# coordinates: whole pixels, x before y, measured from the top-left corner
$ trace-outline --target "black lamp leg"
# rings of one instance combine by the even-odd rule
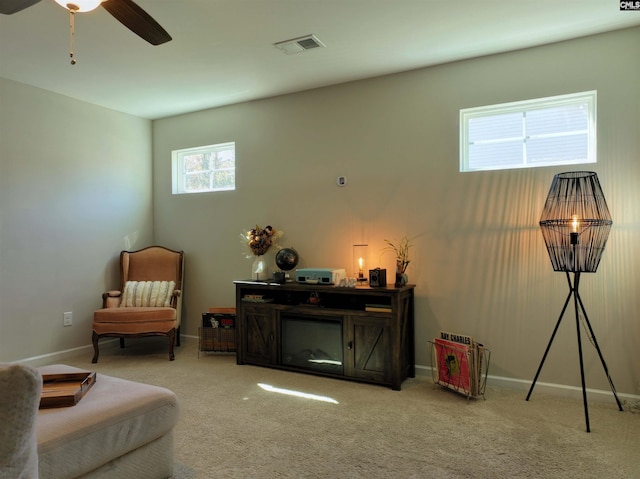
[[[571,298],[573,294],[573,287],[570,280],[568,272],[567,274],[567,278],[569,285],[570,291],[567,297],[561,312],[543,356],[529,391],[527,395],[526,400],[528,401],[532,393],[547,356],[560,324],[568,305]]]
[[[579,312],[581,309],[586,324],[589,330],[591,340],[597,351],[616,401],[620,411],[624,411],[617,395],[605,361],[598,344],[583,304],[579,294],[579,288],[580,272],[575,272],[573,285],[568,272],[566,272],[567,280],[569,284],[570,290],[562,310],[535,376],[526,398],[527,402],[531,395],[559,326],[573,294],[576,322],[577,336],[581,378],[582,391],[586,425],[586,431],[590,432],[588,408],[584,370]]]
[[[586,323],[590,334],[590,338],[598,353],[600,359],[612,392],[617,404],[620,411],[624,410],[621,402],[618,397],[612,380],[607,366],[599,346],[585,309],[580,296],[576,289],[576,295]]]
[[[579,357],[581,380],[582,392],[585,416],[586,428],[586,432],[590,432],[590,428],[588,408],[585,379],[583,359],[581,339],[578,303],[578,287],[579,285],[580,273],[576,272],[574,275],[574,285],[573,289],[574,293],[574,301],[576,325],[578,349],[579,353]]]

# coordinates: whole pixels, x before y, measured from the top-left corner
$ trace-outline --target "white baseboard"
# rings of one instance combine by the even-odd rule
[[[93,354],[93,346],[89,344],[84,346],[28,358],[16,362],[29,364],[35,367],[62,362],[68,357],[77,356],[79,352],[86,352],[89,360]],[[582,400],[582,389],[577,387],[537,381],[533,394],[540,393]],[[487,385],[502,388],[520,390],[526,395],[533,380],[527,380],[489,375],[487,379]],[[586,388],[588,400],[594,400],[600,402],[615,401],[612,391]],[[617,395],[621,402],[634,403],[640,402],[640,395],[636,395],[618,392]],[[416,375],[432,377],[432,366],[416,365]],[[115,338],[100,342],[101,348],[116,347],[119,339]],[[181,335],[181,339],[198,340],[198,336],[188,335]]]
[[[83,346],[74,348],[38,356],[27,358],[13,362],[27,364],[36,367],[53,364],[60,363],[69,357],[75,357],[81,352],[86,354],[89,361],[93,356],[93,344]],[[119,344],[119,340],[115,338],[113,339],[104,340],[100,342],[100,349],[114,347]]]
[[[582,400],[582,389],[578,387],[537,381],[532,396],[538,393],[546,394],[574,399]],[[507,389],[522,390],[524,399],[531,386],[533,378],[531,380],[527,380],[497,376],[488,375],[487,380],[487,386],[492,386]],[[600,402],[611,401],[615,402],[615,398],[611,390],[605,390],[586,388],[587,395],[587,399]],[[636,403],[640,401],[640,395],[636,395],[617,392],[618,399],[623,403]],[[432,377],[432,367],[416,365],[416,375]]]

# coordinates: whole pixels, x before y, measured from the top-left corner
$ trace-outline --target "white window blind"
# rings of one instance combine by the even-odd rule
[[[591,163],[596,163],[596,91],[580,93],[460,110],[460,171],[473,171]]]

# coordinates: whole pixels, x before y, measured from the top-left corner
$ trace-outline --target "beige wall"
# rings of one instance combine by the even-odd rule
[[[92,311],[100,306],[100,292],[115,287],[118,251],[137,248],[156,242],[187,252],[185,334],[196,336],[202,310],[234,304],[233,280],[248,277],[251,261],[241,256],[240,232],[249,226],[269,223],[285,231],[285,243],[299,249],[303,266],[350,268],[352,243],[368,242],[372,264],[392,270],[392,257],[378,258],[384,239],[409,235],[415,243],[408,273],[416,288],[416,340],[418,365],[429,365],[427,343],[441,328],[472,335],[492,349],[491,375],[531,382],[568,291],[565,277],[552,271],[537,224],[553,174],[575,167],[460,174],[458,170],[458,113],[460,108],[594,89],[598,90],[598,164],[587,167],[598,172],[615,223],[598,273],[583,276],[581,294],[618,391],[640,395],[640,352],[636,345],[640,334],[638,285],[640,212],[638,197],[640,143],[637,119],[640,115],[640,59],[629,49],[640,41],[638,28],[528,50],[472,60],[149,122],[0,78],[0,361],[13,361],[89,345]],[[238,166],[236,191],[214,194],[171,196],[171,149],[236,140]],[[539,381],[579,386],[574,318],[566,315]],[[608,389],[598,357],[583,335],[588,388]],[[74,326],[62,328],[62,312],[74,311]],[[345,189],[335,186],[338,175],[349,177]]]
[[[545,168],[460,174],[458,170],[458,115],[461,108],[596,89],[598,93],[598,163],[585,168],[598,172],[615,224],[598,273],[583,276],[581,294],[618,391],[640,394],[640,333],[638,284],[640,213],[637,182],[640,177],[640,138],[638,134],[640,58],[629,49],[640,42],[639,28],[532,49],[456,63],[159,120],[153,123],[154,241],[183,249],[186,254],[186,316],[183,333],[196,336],[201,312],[212,306],[234,305],[233,280],[249,277],[251,261],[242,257],[239,235],[246,228],[269,223],[285,232],[285,243],[299,250],[303,267],[350,267],[353,243],[368,242],[373,265],[393,269],[392,256],[378,257],[385,238],[411,237],[415,244],[408,272],[411,283],[416,283],[416,344],[418,365],[429,365],[427,341],[443,329],[472,335],[492,350],[491,375],[531,382],[568,292],[565,276],[553,272],[537,224],[554,173],[580,168]],[[237,189],[233,192],[171,196],[171,149],[236,141]],[[539,381],[580,386],[574,313],[566,315]],[[603,369],[593,348],[583,335],[588,388],[608,390]],[[348,186],[341,189],[334,183],[338,175],[348,176]]]
[[[0,361],[11,361],[45,355],[90,344],[92,312],[101,306],[101,292],[117,287],[117,262],[119,253],[123,248],[147,246],[152,241],[151,178],[151,122],[0,78]],[[64,311],[73,311],[73,326],[63,328]]]

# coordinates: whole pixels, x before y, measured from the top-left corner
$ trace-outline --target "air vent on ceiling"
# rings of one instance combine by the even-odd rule
[[[281,50],[286,54],[293,54],[316,48],[323,48],[326,46],[314,35],[308,35],[301,37],[275,43],[274,46]]]

